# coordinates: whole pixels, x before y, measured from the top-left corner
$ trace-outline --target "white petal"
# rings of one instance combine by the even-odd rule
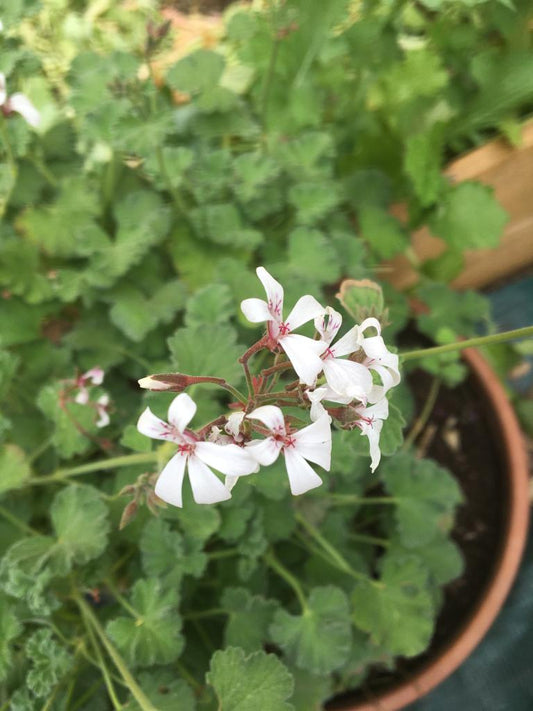
[[[255,461],[264,466],[268,466],[274,462],[278,457],[282,447],[282,443],[271,437],[268,437],[262,440],[254,440],[246,444],[246,449]]]
[[[264,287],[267,295],[268,308],[272,317],[276,320],[281,321],[282,317],[284,294],[283,288],[280,283],[275,280],[263,266],[256,268],[257,275]]]
[[[110,399],[110,398],[108,394],[104,394],[97,399],[97,404],[105,408],[109,405]]]
[[[368,367],[380,376],[382,385],[374,383],[368,397],[368,401],[372,403],[376,403],[384,398],[389,389],[395,385],[395,379],[393,373],[385,367],[372,365]]]
[[[323,362],[319,356],[326,349],[327,344],[321,341],[316,341],[310,338],[300,335],[291,333],[279,339],[279,343],[287,355],[294,369],[302,382],[307,385],[312,386],[323,367]]]
[[[310,425],[292,435],[296,441],[295,450],[306,459],[318,464],[329,472],[331,461],[331,451],[332,443],[331,436],[330,417],[326,411],[323,415]]]
[[[271,405],[265,405],[255,409],[246,416],[249,418],[259,420],[275,433],[285,433],[285,424],[283,414],[279,407]]]
[[[298,454],[293,448],[284,449],[286,467],[291,491],[293,495],[299,495],[319,486],[322,484],[322,480],[300,454]]]
[[[321,340],[329,344],[331,343],[338,333],[339,330],[342,323],[342,318],[341,314],[334,310],[331,306],[327,306],[323,314],[316,317],[314,323],[316,329],[321,336]]]
[[[369,317],[362,322],[359,327],[363,334],[366,329],[371,327],[376,329],[379,337],[381,333],[381,325],[377,318]]]
[[[242,448],[235,444],[231,444],[223,445],[211,442],[199,442],[195,448],[195,452],[196,456],[209,466],[227,475],[236,476],[247,475],[257,471],[259,467],[257,463],[244,448]]]
[[[241,301],[241,309],[246,318],[253,323],[258,323],[271,320],[272,316],[265,301],[257,298],[251,298]]]
[[[77,394],[74,399],[76,403],[84,405],[85,403],[86,405],[89,400],[89,394],[87,389],[83,385],[79,390]]]
[[[347,360],[339,359],[328,359],[324,361],[324,373],[329,386],[341,396],[348,396],[366,401],[372,387],[372,377],[369,371],[364,365]]]
[[[224,484],[228,491],[232,491],[233,488],[237,482],[239,478],[240,477],[234,476],[227,476],[226,475]]]
[[[6,87],[6,83],[5,74],[1,72],[0,73],[0,106],[4,106],[7,96]]]
[[[193,455],[188,458],[188,472],[194,499],[197,504],[211,504],[226,500],[231,498],[231,494],[217,476],[196,456]]]
[[[155,492],[158,497],[164,501],[178,507],[182,507],[182,489],[185,467],[187,460],[187,454],[178,453],[169,461],[159,476],[155,486]]]
[[[100,407],[97,411],[99,415],[99,417],[95,424],[96,424],[96,427],[101,428],[107,426],[110,422],[110,417],[106,410],[102,408],[100,410]]]
[[[196,413],[197,407],[191,397],[186,393],[181,393],[175,397],[171,403],[168,410],[168,418],[170,423],[176,427],[179,432],[183,432]]]
[[[296,329],[300,326],[317,317],[324,312],[324,308],[312,295],[303,295],[297,302],[287,317],[285,321],[291,331]]]
[[[240,428],[242,422],[244,417],[245,412],[235,412],[230,414],[227,418],[227,422],[225,426],[225,431],[229,434],[236,438],[241,437]]]
[[[336,342],[332,348],[335,357],[339,357],[351,354],[359,350],[361,346],[360,343],[360,332],[358,327],[354,326],[341,338]]]
[[[363,417],[374,419],[384,420],[387,419],[389,412],[389,404],[386,396],[376,403],[368,407],[357,407],[356,411]]]
[[[161,381],[156,380],[151,375],[142,378],[137,381],[141,388],[150,390],[155,391],[163,391],[169,389],[170,385]]]
[[[140,416],[137,425],[137,430],[146,436],[155,439],[181,443],[183,439],[178,431],[172,426],[163,421],[153,414],[148,406]]]
[[[383,420],[375,420],[372,424],[364,423],[361,424],[361,434],[368,437],[371,462],[371,471],[373,473],[379,464],[381,458],[381,454],[379,446],[379,440],[381,431],[383,424]]]
[[[39,124],[41,119],[39,111],[34,106],[28,98],[22,94],[17,93],[8,98],[7,104],[9,110],[17,112],[25,119],[27,123],[33,127],[37,127]]]
[[[104,379],[104,374],[105,374],[103,369],[98,367],[94,367],[83,374],[81,377],[82,380],[90,380],[93,385],[101,385]]]

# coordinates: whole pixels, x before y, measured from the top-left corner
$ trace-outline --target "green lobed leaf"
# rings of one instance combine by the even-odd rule
[[[140,579],[134,585],[131,594],[131,605],[136,611],[139,617],[118,617],[108,623],[107,632],[132,666],[150,666],[154,664],[168,664],[176,660],[182,652],[184,640],[181,634],[181,618],[177,610],[178,596],[175,590],[171,589],[164,590],[157,579],[144,580]]]
[[[204,325],[208,327],[213,324],[227,322],[232,316],[235,310],[232,295],[229,287],[225,284],[209,284],[196,292],[188,301],[185,316],[185,322],[187,326]]]
[[[30,466],[22,449],[15,445],[11,444],[6,444],[0,450],[0,495],[10,490],[18,488],[24,485],[25,480],[30,477],[31,471]]]
[[[428,206],[435,202],[439,196],[445,184],[444,179],[441,173],[443,142],[443,133],[441,125],[434,125],[428,130],[410,136],[407,140],[404,161],[404,168],[413,183],[414,190],[422,206]]]
[[[270,630],[273,641],[282,648],[290,661],[300,668],[315,674],[325,674],[338,668],[346,662],[351,648],[351,636],[350,613],[347,597],[341,589],[333,586],[315,587],[308,598],[306,609],[299,615],[292,615],[282,609],[276,612]]]
[[[31,667],[26,679],[27,686],[35,695],[41,698],[48,696],[53,688],[71,669],[73,662],[73,657],[69,651],[55,640],[50,629],[40,629],[33,633],[26,642],[25,649],[25,655],[30,661]]]
[[[387,552],[382,560],[381,569],[381,578],[377,581],[362,581],[356,584],[352,596],[353,611],[352,616],[354,624],[362,630],[369,633],[373,642],[393,654],[405,656],[413,656],[422,652],[427,648],[433,632],[435,611],[428,585],[428,573],[424,565],[414,557],[390,554]]]
[[[262,648],[269,639],[268,630],[275,612],[279,605],[276,600],[268,600],[259,595],[252,596],[246,588],[225,588],[221,600],[221,605],[229,614],[225,629],[224,637],[225,645],[243,648],[245,652],[250,653]]]
[[[387,461],[380,470],[380,476],[388,493],[395,498],[394,515],[401,541],[407,548],[415,548],[428,544],[441,531],[448,531],[453,521],[453,515],[456,508],[462,501],[463,497],[456,479],[445,469],[428,459],[417,459],[410,453],[404,452]]]
[[[194,693],[188,684],[182,679],[176,678],[175,672],[162,669],[149,672],[143,672],[138,675],[139,684],[146,695],[158,711],[194,711],[197,707]],[[144,711],[135,699],[131,698],[125,708],[129,711]]]
[[[223,57],[220,53],[204,49],[199,49],[183,58],[170,68],[167,74],[167,82],[173,88],[185,92],[197,93],[215,87],[218,83],[224,69],[225,62]]]
[[[296,216],[297,222],[307,225],[315,224],[327,215],[340,202],[340,196],[335,183],[331,182],[327,183],[313,181],[297,183],[290,188],[288,194],[289,200],[296,210]]]
[[[333,284],[338,280],[341,270],[341,264],[328,238],[321,232],[304,227],[299,227],[288,235],[288,257],[290,263],[298,273],[304,271],[309,278],[314,278],[321,284]]]
[[[233,647],[215,652],[211,660],[210,669],[206,676],[206,681],[214,688],[219,704],[219,708],[225,711],[281,711],[293,711],[293,706],[286,702],[293,690],[293,680],[288,670],[276,656],[260,651],[248,656],[242,649]]]
[[[97,490],[90,486],[69,485],[56,495],[52,502],[50,513],[57,539],[55,555],[57,559],[61,559],[66,573],[74,564],[82,564],[101,555],[106,548],[110,526],[108,518],[108,509]]]
[[[13,663],[13,657],[11,649],[11,641],[20,635],[23,628],[16,615],[12,607],[4,596],[0,596],[0,682],[5,679]]]
[[[408,236],[405,230],[393,216],[382,209],[371,205],[364,205],[359,210],[359,219],[361,234],[368,243],[379,258],[385,259],[389,259],[402,252],[408,245]]]

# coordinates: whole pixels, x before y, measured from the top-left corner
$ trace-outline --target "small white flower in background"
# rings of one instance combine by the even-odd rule
[[[322,313],[324,309],[314,297],[310,295],[301,296],[285,320],[283,320],[284,289],[263,267],[258,267],[256,272],[266,291],[267,301],[256,298],[247,299],[241,302],[241,310],[249,321],[253,323],[267,322],[268,335],[274,344],[279,344],[289,359],[301,382],[310,385],[314,383],[318,374],[322,369],[322,362],[320,356],[326,348],[326,344],[298,334],[294,334],[293,331]]]
[[[365,365],[343,358],[361,349],[360,342],[361,338],[359,326],[355,326],[351,329],[333,345],[331,343],[338,331],[342,322],[342,316],[331,307],[327,307],[324,314],[315,319],[315,327],[328,347],[322,355],[324,375],[331,390],[344,397],[355,398],[366,403],[372,389],[373,383],[371,374]]]
[[[320,485],[322,480],[309,464],[307,460],[319,465],[328,472],[330,468],[331,456],[331,439],[330,418],[326,413],[315,422],[300,430],[288,433],[284,420],[283,414],[280,408],[272,405],[267,405],[254,409],[247,417],[259,420],[270,430],[270,435],[261,440],[253,440],[245,446],[256,461],[263,465],[270,465],[283,453],[291,491],[293,495],[303,494],[307,491]]]
[[[196,412],[196,405],[187,393],[180,393],[170,404],[168,412],[168,424],[154,415],[149,407],[142,413],[137,424],[138,430],[143,434],[154,439],[170,441],[178,444],[178,451],[168,462],[159,476],[155,488],[156,495],[166,502],[176,506],[182,507],[182,488],[186,467],[188,474],[195,502],[201,504],[211,504],[231,498],[230,491],[214,473],[210,467],[230,477],[236,477],[251,474],[259,469],[258,464],[245,449],[233,444],[222,445],[206,441],[200,441],[193,433],[185,430]]]
[[[240,430],[241,425],[243,421],[245,414],[242,410],[241,412],[235,412],[231,414],[227,417],[227,422],[225,426],[225,431],[232,437],[234,441],[238,443],[242,442],[244,438]]]
[[[78,388],[78,392],[75,398],[75,402],[79,404],[87,404],[89,400],[89,390],[87,386],[89,384],[94,386],[101,385],[104,379],[104,372],[102,368],[98,367],[94,367],[76,378],[75,384]]]
[[[401,379],[399,368],[399,358],[397,354],[389,352],[381,335],[381,325],[377,319],[372,317],[364,320],[359,326],[359,338],[358,343],[363,350],[366,356],[363,361],[363,365],[377,373],[381,380],[381,384],[373,384],[368,400],[369,402],[374,403],[381,401],[389,389],[399,383]],[[369,328],[373,328],[377,331],[377,335],[366,337],[363,333]]]
[[[40,114],[29,99],[21,93],[16,93],[10,96],[7,95],[6,82],[5,75],[0,72],[0,108],[3,114],[7,116],[14,112],[19,113],[26,121],[30,125],[35,128],[40,124]]]
[[[379,445],[380,434],[383,426],[383,421],[388,418],[389,410],[388,398],[384,397],[383,399],[368,407],[361,406],[354,408],[361,418],[354,425],[361,430],[361,434],[368,437],[369,443],[371,462],[371,470],[373,474],[381,459],[381,453]]]
[[[109,395],[105,394],[97,399],[96,404],[96,410],[98,415],[98,419],[96,422],[96,427],[101,428],[107,426],[110,422],[110,418],[108,413],[108,409],[110,402]]]

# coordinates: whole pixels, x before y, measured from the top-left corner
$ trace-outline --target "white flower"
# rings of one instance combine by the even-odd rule
[[[37,127],[40,122],[40,113],[26,96],[20,93],[16,93],[11,96],[7,95],[5,74],[0,72],[0,108],[5,115],[15,112],[19,113],[25,119],[27,123],[33,127]]]
[[[372,377],[368,369],[365,365],[343,358],[361,349],[359,326],[355,326],[333,345],[331,343],[338,331],[342,322],[342,316],[331,307],[327,307],[324,314],[315,319],[315,326],[322,339],[328,346],[322,355],[324,375],[330,388],[341,396],[366,402],[372,389]]]
[[[75,402],[79,404],[87,404],[89,400],[89,391],[87,387],[88,382],[92,385],[101,385],[104,378],[104,370],[97,366],[89,370],[80,376],[76,378],[75,384],[79,389],[75,397]]]
[[[254,323],[267,322],[268,335],[274,344],[279,344],[286,354],[299,377],[301,382],[310,385],[314,383],[318,374],[322,369],[322,363],[319,356],[324,351],[326,344],[292,332],[305,323],[318,316],[324,309],[312,295],[305,295],[299,299],[285,320],[283,320],[283,306],[284,294],[283,287],[262,267],[258,267],[256,272],[266,291],[267,301],[256,298],[247,299],[241,302],[241,309],[248,320]]]
[[[325,414],[312,424],[300,430],[293,432],[287,432],[282,412],[277,406],[267,405],[255,409],[247,417],[259,420],[269,429],[271,434],[264,439],[251,441],[246,447],[252,456],[259,464],[266,465],[272,464],[282,451],[285,458],[285,464],[292,494],[298,495],[318,486],[322,483],[322,479],[317,475],[306,459],[319,465],[329,472],[331,456],[331,434],[329,416]]]
[[[389,352],[381,335],[381,326],[379,322],[376,318],[366,318],[359,326],[359,343],[366,356],[363,362],[364,365],[378,374],[381,380],[381,384],[374,383],[368,399],[369,403],[377,403],[383,399],[389,389],[399,383],[401,379],[399,368],[399,358],[397,354]],[[374,328],[377,332],[376,336],[365,337],[364,332],[369,328]]]
[[[327,414],[327,411],[322,404],[322,400],[325,400],[346,405],[352,402],[353,398],[350,395],[346,396],[340,395],[328,386],[321,386],[311,391],[307,390],[306,395],[311,403],[310,416],[312,421],[318,420],[324,413]]]
[[[380,462],[381,454],[379,446],[379,440],[384,420],[387,419],[389,412],[389,406],[387,398],[385,397],[375,404],[368,407],[360,406],[355,408],[360,418],[355,424],[361,430],[361,434],[368,437],[370,450],[371,464],[371,471],[374,472]]]
[[[242,442],[244,438],[240,430],[241,425],[245,415],[246,414],[242,411],[238,412],[231,413],[227,418],[227,422],[225,426],[225,431],[232,437],[235,442]]]
[[[96,400],[96,408],[98,415],[98,419],[96,422],[96,427],[101,428],[108,425],[110,421],[110,418],[108,412],[108,408],[110,401],[109,395],[105,394]]]
[[[170,404],[168,414],[169,424],[156,417],[148,407],[140,416],[136,427],[143,434],[154,439],[176,442],[178,451],[165,466],[156,483],[155,492],[159,498],[175,506],[182,507],[182,488],[185,471],[187,469],[195,502],[201,504],[215,503],[231,498],[230,492],[213,472],[210,467],[228,476],[242,476],[257,471],[259,467],[246,450],[234,444],[223,445],[200,440],[191,432],[185,430],[196,411],[196,405],[187,393],[180,393]]]

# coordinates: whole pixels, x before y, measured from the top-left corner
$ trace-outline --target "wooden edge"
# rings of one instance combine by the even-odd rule
[[[504,444],[503,458],[509,474],[509,514],[505,536],[502,542],[502,555],[493,575],[491,583],[470,620],[443,652],[427,667],[392,691],[378,696],[373,700],[337,708],[346,711],[398,711],[426,694],[454,672],[480,642],[496,618],[509,592],[518,571],[526,543],[529,520],[529,488],[527,452],[517,419],[503,387],[487,362],[476,349],[466,349],[463,353],[476,378],[483,388],[491,404]]]

